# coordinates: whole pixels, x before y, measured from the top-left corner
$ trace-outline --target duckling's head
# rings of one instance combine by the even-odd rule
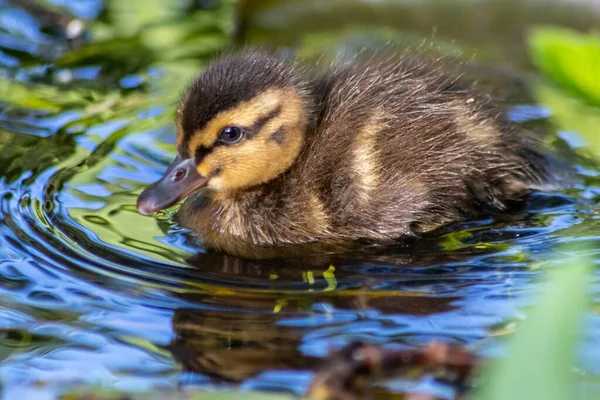
[[[293,65],[267,53],[257,52],[247,52],[236,56],[224,57],[212,64],[192,82],[180,103],[177,113],[177,157],[160,180],[145,190],[138,198],[138,208],[141,213],[148,214],[168,207],[195,191],[205,187],[218,191],[234,192],[270,181],[288,169],[296,159],[302,147],[311,112],[311,106],[305,85]]]

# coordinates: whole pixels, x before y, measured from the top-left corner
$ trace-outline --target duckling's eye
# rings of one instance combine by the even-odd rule
[[[242,139],[243,135],[243,130],[238,127],[232,126],[224,128],[221,132],[219,136],[219,140],[224,143],[229,144],[233,144],[238,142]]]

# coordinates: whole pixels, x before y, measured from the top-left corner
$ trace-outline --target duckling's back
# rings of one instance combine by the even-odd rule
[[[487,96],[460,80],[457,75],[443,71],[441,65],[429,64],[422,60],[390,58],[383,61],[372,59],[363,63],[338,66],[315,79],[320,105],[314,129],[309,133],[308,144],[296,168],[297,177],[304,181],[304,186],[317,193],[330,224],[329,229],[337,237],[385,239],[410,234],[461,218],[471,218],[486,212],[503,210],[511,202],[543,183],[546,172],[545,157],[536,150],[531,138],[508,122]]]

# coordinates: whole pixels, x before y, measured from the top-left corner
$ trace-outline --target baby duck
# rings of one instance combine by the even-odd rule
[[[245,51],[218,59],[193,81],[182,98],[177,114],[177,157],[161,179],[145,190],[138,198],[137,207],[144,216],[164,209],[187,197],[177,216],[182,225],[200,234],[207,247],[237,255],[246,255],[248,248],[305,244],[314,242],[387,241],[414,235],[452,221],[471,218],[506,209],[511,203],[543,184],[548,175],[545,158],[538,146],[520,130],[505,119],[488,97],[455,74],[443,72],[440,65],[406,57],[387,56],[336,64],[323,69],[304,67],[264,51]]]

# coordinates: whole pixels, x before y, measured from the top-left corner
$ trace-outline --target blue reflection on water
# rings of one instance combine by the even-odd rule
[[[523,309],[543,286],[539,281],[545,269],[554,267],[548,255],[560,242],[585,241],[598,249],[597,220],[593,201],[599,186],[590,181],[567,193],[535,194],[525,214],[509,222],[479,221],[455,227],[462,235],[448,234],[421,250],[392,249],[383,257],[339,258],[302,264],[290,260],[262,261],[243,260],[206,252],[190,233],[177,225],[170,210],[154,218],[141,216],[135,211],[135,199],[144,186],[158,179],[174,156],[174,129],[171,121],[172,103],[153,102],[146,90],[161,90],[167,67],[147,66],[143,72],[114,76],[114,72],[85,59],[63,68],[68,73],[58,83],[46,63],[47,48],[57,39],[42,33],[34,21],[0,2],[0,76],[34,86],[25,88],[41,95],[32,103],[3,104],[0,113],[0,211],[0,378],[4,398],[49,398],[82,385],[99,386],[134,392],[181,386],[214,387],[214,378],[241,379],[243,389],[277,389],[302,394],[312,377],[311,369],[330,351],[356,339],[405,349],[437,339],[462,344],[477,344],[481,355],[501,356],[503,348],[490,336],[510,333],[523,317]],[[581,364],[592,373],[600,373],[600,353],[596,350],[600,331],[600,318],[590,314]],[[443,386],[426,379],[417,382],[393,381],[384,386],[391,391],[420,390],[445,398],[452,394]],[[547,118],[549,111],[537,105],[518,105],[508,115],[515,122],[529,122]],[[97,0],[68,2],[54,1],[87,18],[95,18],[101,7]],[[599,173],[582,165],[580,175],[593,178]],[[132,94],[109,91],[120,85]],[[20,69],[24,55],[35,59]],[[47,93],[60,82],[61,91]],[[561,134],[572,147],[578,143]],[[596,298],[600,292],[597,283],[593,290]]]

